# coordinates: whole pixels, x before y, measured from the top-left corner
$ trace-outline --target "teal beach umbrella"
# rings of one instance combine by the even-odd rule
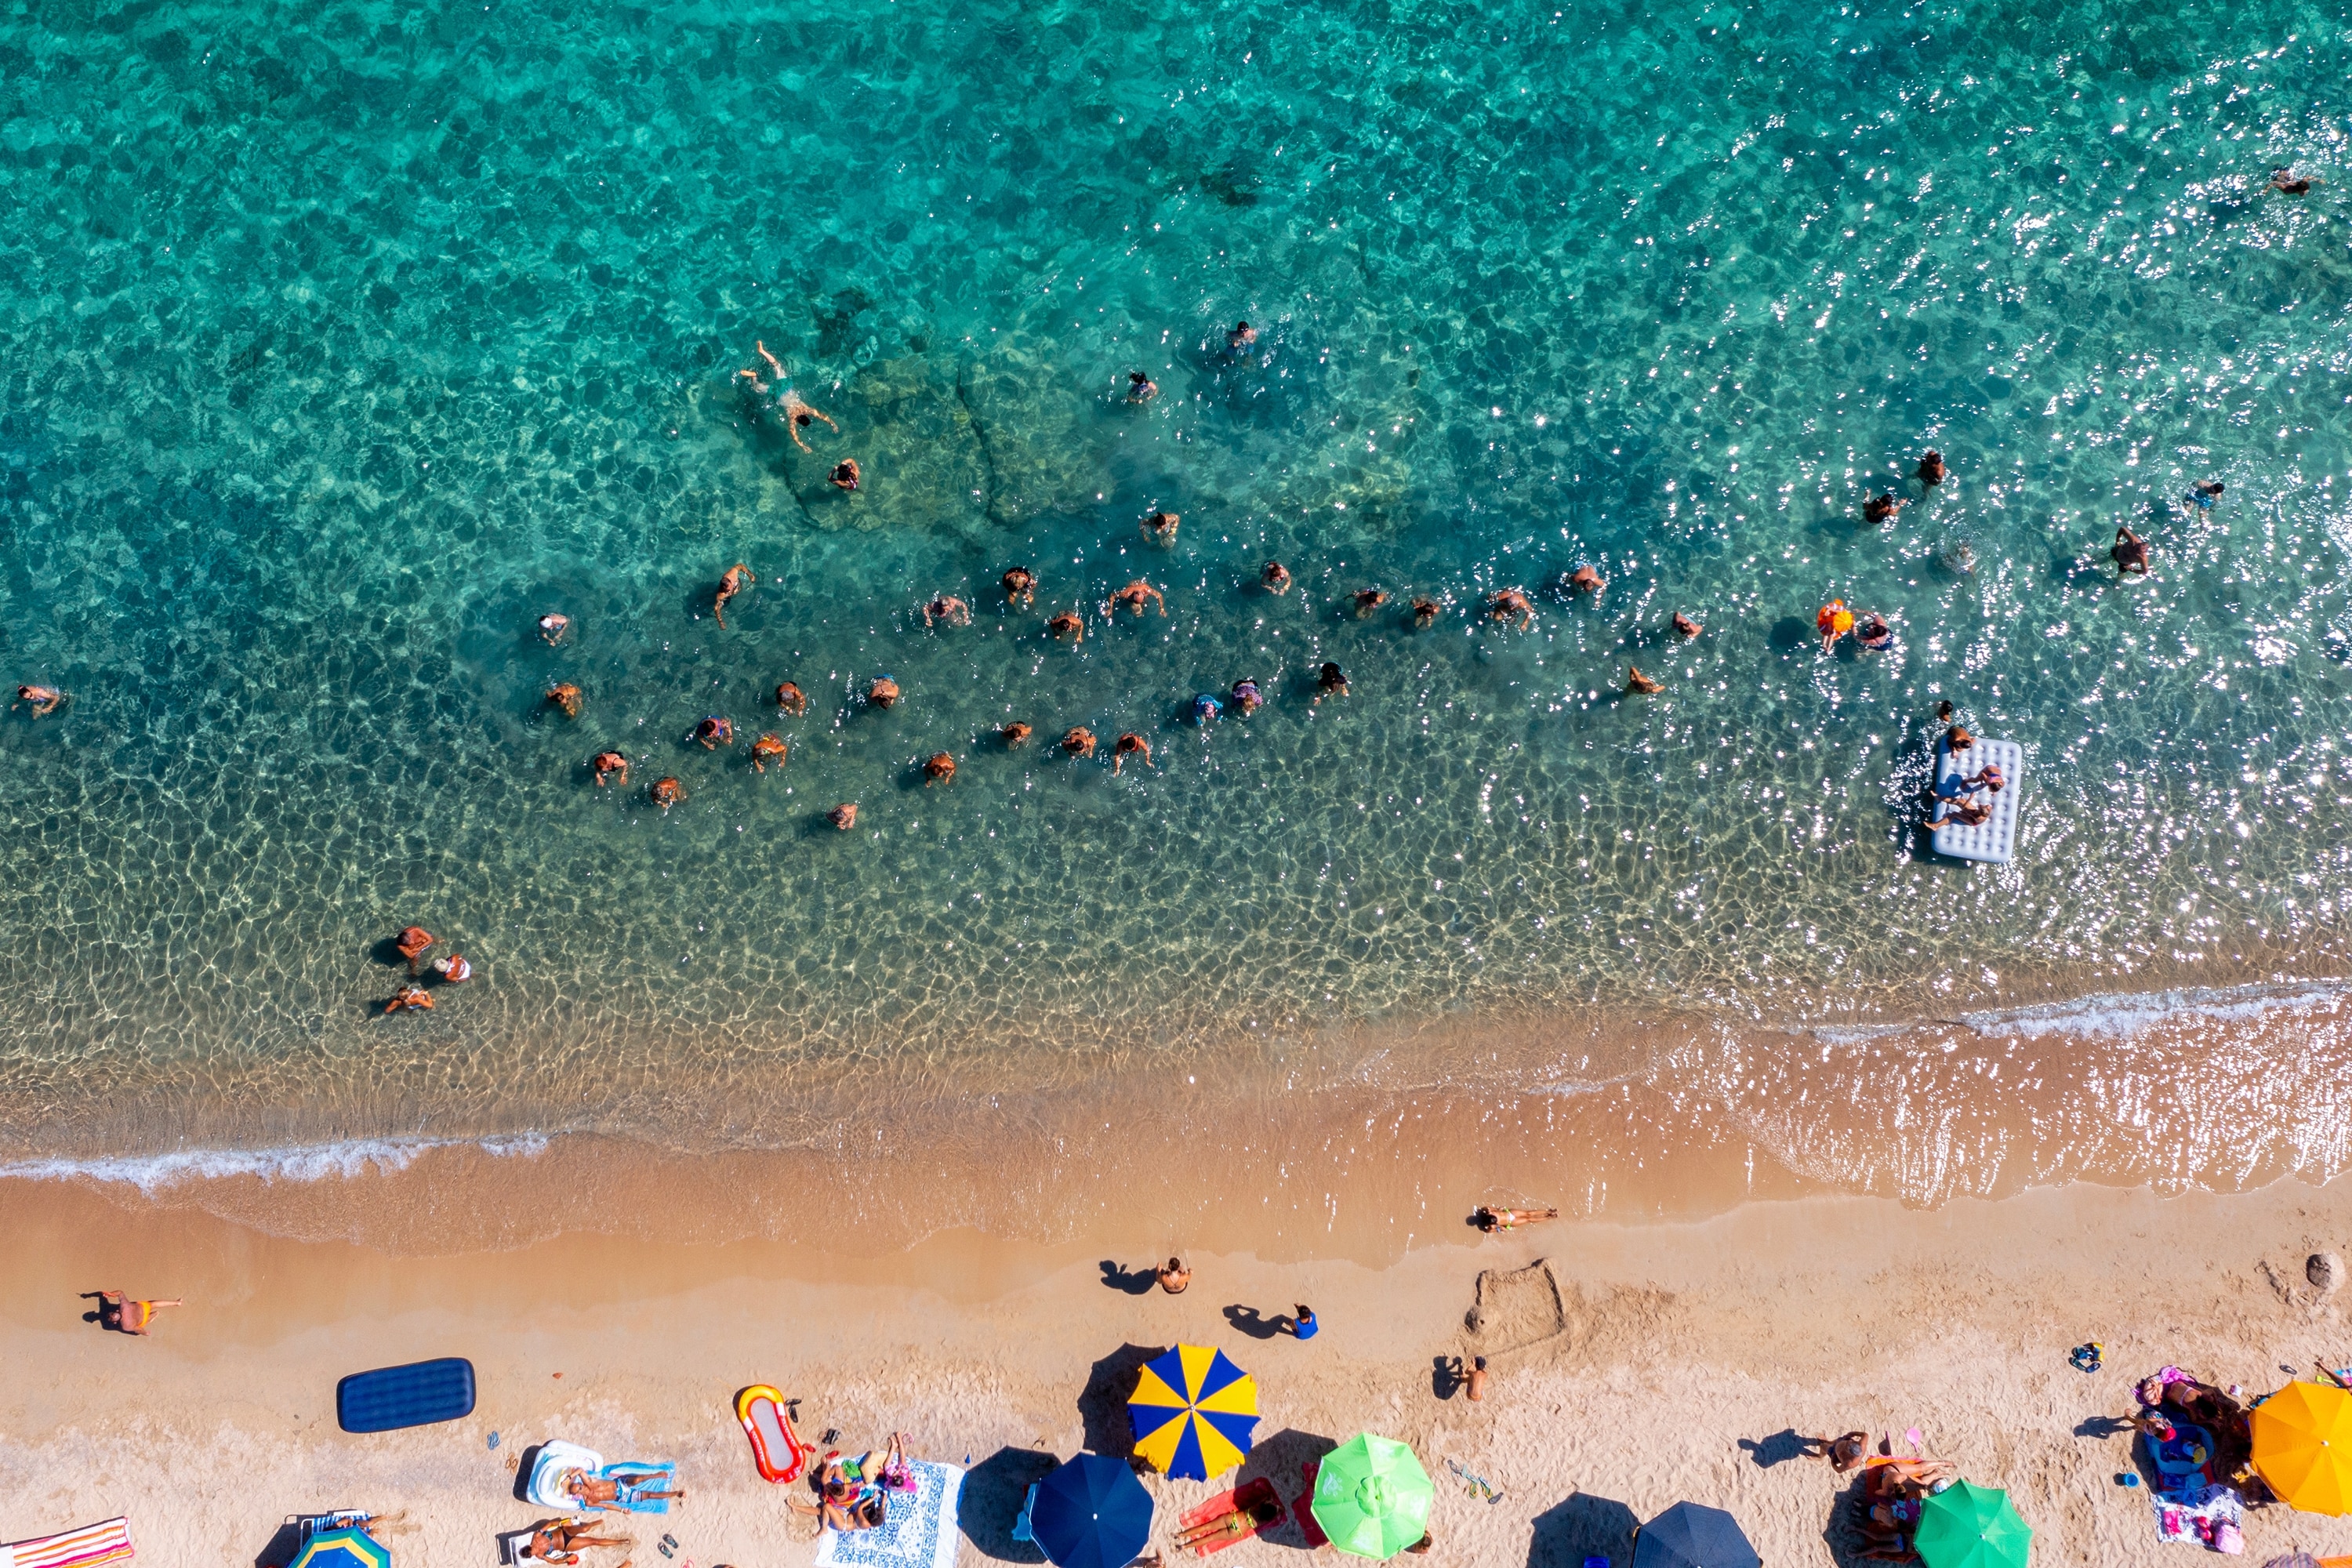
[[[2014,1510],[2005,1491],[1961,1481],[1928,1498],[1922,1506],[1916,1543],[1916,1552],[1927,1568],[2025,1568],[2032,1531]]]

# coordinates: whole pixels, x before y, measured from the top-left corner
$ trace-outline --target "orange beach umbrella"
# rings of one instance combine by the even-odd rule
[[[2252,1412],[2252,1461],[2255,1468],[2281,1500],[2298,1510],[2331,1515],[2352,1512],[2352,1394],[2342,1389],[2297,1381],[2271,1396]]]

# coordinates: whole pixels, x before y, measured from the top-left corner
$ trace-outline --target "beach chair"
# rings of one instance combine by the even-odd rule
[[[1185,1531],[1230,1514],[1244,1513],[1261,1505],[1272,1505],[1277,1523],[1285,1510],[1271,1480],[1261,1476],[1234,1489],[1221,1494],[1181,1516],[1181,1524]],[[1191,1549],[1197,1557],[1205,1557],[1260,1533],[1260,1527],[1253,1525],[1240,1532],[1197,1544]]]
[[[1028,1488],[1020,1510],[1012,1527],[1012,1538],[1017,1542],[1034,1543],[1032,1520],[1034,1508],[1039,1494],[1041,1483],[1032,1482]]]

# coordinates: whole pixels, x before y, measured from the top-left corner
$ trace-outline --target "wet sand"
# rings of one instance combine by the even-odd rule
[[[1139,1286],[1164,1246],[1130,1206],[1050,1246],[950,1229],[903,1249],[761,1241],[689,1245],[578,1234],[510,1251],[426,1253],[269,1236],[203,1213],[57,1183],[0,1187],[13,1263],[0,1287],[0,1455],[16,1483],[0,1500],[0,1536],[13,1537],[128,1510],[145,1561],[249,1563],[289,1512],[338,1505],[383,1511],[387,1542],[405,1563],[492,1563],[494,1532],[533,1521],[507,1466],[530,1444],[558,1435],[615,1457],[677,1458],[689,1498],[668,1521],[636,1525],[640,1565],[665,1528],[697,1563],[804,1563],[814,1534],[751,1470],[729,1404],[737,1387],[764,1380],[803,1399],[803,1428],[861,1446],[903,1428],[922,1456],[971,1465],[961,1561],[1024,1560],[1004,1530],[1042,1457],[1124,1438],[1110,1385],[1139,1352],[1181,1340],[1221,1344],[1260,1380],[1265,1419],[1254,1464],[1294,1494],[1298,1459],[1366,1426],[1410,1440],[1440,1481],[1435,1563],[1577,1564],[1586,1550],[1622,1552],[1622,1530],[1684,1496],[1732,1509],[1771,1563],[1828,1563],[1832,1481],[1819,1462],[1790,1456],[1794,1435],[1920,1427],[1928,1449],[2011,1493],[2038,1533],[2037,1563],[2160,1562],[2144,1492],[2116,1488],[2126,1448],[2097,1421],[2126,1410],[2129,1378],[2168,1362],[2255,1392],[2347,1347],[2337,1303],[2304,1282],[2308,1254],[2352,1247],[2352,1184],[2284,1182],[2250,1194],[2173,1197],[2078,1185],[1919,1212],[1885,1200],[1838,1196],[1755,1203],[1693,1223],[1560,1222],[1492,1239],[1449,1228],[1374,1263],[1299,1245],[1297,1221],[1267,1247],[1194,1252],[1195,1285],[1180,1299]],[[475,1360],[482,1400],[465,1422],[362,1438],[335,1429],[331,1391],[348,1371],[453,1352]],[[188,1300],[141,1341],[85,1325],[77,1292],[107,1285]],[[2267,1509],[2248,1528],[2248,1562],[2291,1550],[2352,1551],[2352,1523]],[[1443,1362],[1486,1352],[1497,1381],[1480,1405],[1448,1389]],[[1326,1325],[1311,1344],[1251,1331],[1303,1300]],[[484,1192],[461,1181],[422,1199],[428,1213],[462,1219]],[[1289,1529],[1226,1556],[1235,1568],[1291,1559]],[[1443,1468],[1451,1457],[1504,1490],[1500,1503],[1472,1501]],[[2107,1370],[2086,1378],[2066,1365],[2067,1347],[2095,1336],[2107,1344]],[[1207,1489],[1154,1479],[1162,1526]],[[1215,1217],[1223,1235],[1246,1234],[1251,1199],[1231,1196]],[[920,1173],[901,1172],[893,1196],[919,1200]],[[341,1183],[313,1185],[323,1212]],[[1485,1328],[1465,1324],[1484,1292]]]

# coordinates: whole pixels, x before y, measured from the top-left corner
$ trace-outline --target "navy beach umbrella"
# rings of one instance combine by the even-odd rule
[[[1761,1560],[1730,1513],[1683,1500],[1639,1529],[1632,1568],[1761,1568]]]
[[[1123,1460],[1084,1453],[1057,1468],[1041,1481],[1031,1512],[1031,1531],[1035,1543],[1058,1568],[1121,1568],[1142,1553],[1149,1542],[1154,1507],[1152,1499]]]

